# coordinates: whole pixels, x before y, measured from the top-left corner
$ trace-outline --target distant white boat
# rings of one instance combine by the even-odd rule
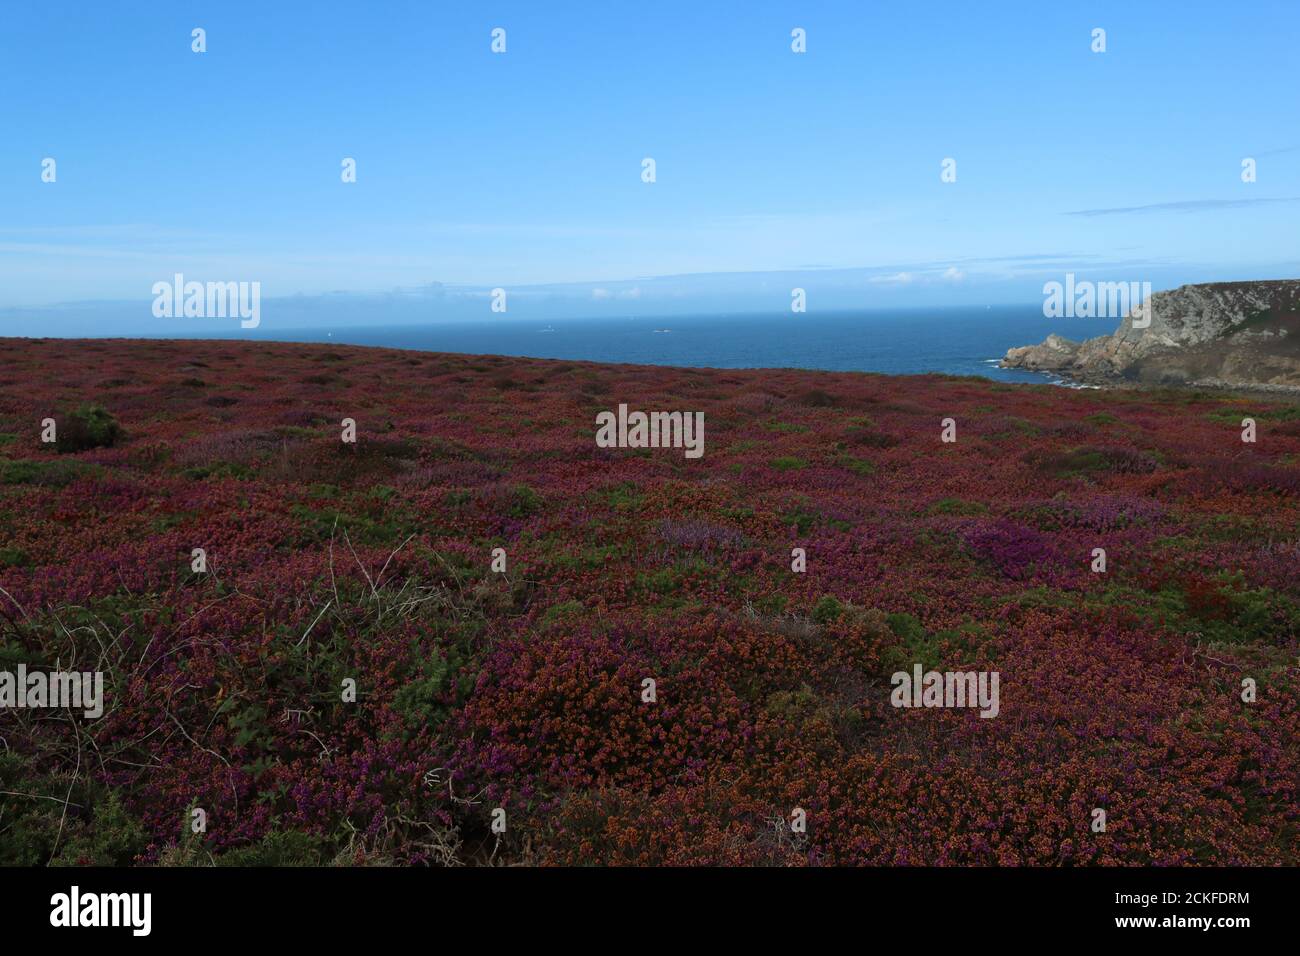
[[[668,333],[673,330],[667,329],[655,329],[654,332],[657,333]]]
[[[552,326],[548,325],[547,327],[537,331],[542,332],[552,332],[556,331]]]

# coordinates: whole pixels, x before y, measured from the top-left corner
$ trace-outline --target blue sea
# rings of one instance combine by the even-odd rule
[[[983,376],[997,381],[1045,383],[1056,379],[1041,373],[999,369],[996,363],[1010,347],[1039,343],[1052,331],[1078,340],[1114,332],[1118,320],[1050,319],[1043,317],[1041,305],[958,307],[821,314],[711,315],[526,320],[502,316],[466,323],[278,329],[266,322],[255,332],[232,333],[231,337],[284,341],[326,342],[472,354],[488,354],[601,362],[724,368],[795,368],[899,374],[936,373]]]

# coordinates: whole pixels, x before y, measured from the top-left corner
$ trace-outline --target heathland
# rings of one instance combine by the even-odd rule
[[[0,864],[277,863],[1284,864],[1300,859],[1300,407],[1282,396],[1166,389],[1083,391],[947,377],[641,367],[298,344],[0,339],[0,671],[73,669],[103,673],[103,715],[31,707],[0,711]],[[998,674],[998,712],[891,705],[891,674],[916,668]],[[703,449],[599,447],[596,417],[620,406],[703,415]]]

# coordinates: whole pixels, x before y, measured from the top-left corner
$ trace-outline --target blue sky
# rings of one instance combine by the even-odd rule
[[[964,2],[357,3],[173,2],[8,4],[0,35],[0,308],[12,329],[47,304],[112,299],[148,312],[152,284],[182,271],[188,279],[261,281],[264,298],[420,290],[438,282],[464,312],[488,316],[482,290],[497,286],[587,311],[751,307],[788,308],[791,283],[810,287],[809,307],[1036,300],[1043,281],[1071,271],[1101,279],[1148,279],[1159,289],[1184,282],[1300,275],[1300,4]],[[357,159],[358,183],[340,183],[342,158]],[[790,30],[806,29],[808,53],[791,53]],[[42,158],[57,159],[57,183],[40,182]],[[492,28],[507,30],[507,53],[490,52]],[[1241,182],[1242,158],[1257,159],[1258,182]],[[190,51],[193,27],[207,30],[207,53]],[[943,158],[957,160],[957,182],[939,181]],[[1107,52],[1090,51],[1092,28],[1106,29]],[[641,182],[641,160],[656,159],[657,183]]]

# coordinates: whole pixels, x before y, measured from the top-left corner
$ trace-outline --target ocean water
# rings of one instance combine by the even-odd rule
[[[1046,319],[1040,305],[1003,307],[969,307],[816,314],[676,316],[527,320],[498,315],[475,323],[276,329],[268,322],[254,332],[236,333],[230,337],[283,341],[330,342],[447,352],[642,364],[726,368],[796,368],[900,374],[939,373],[983,376],[997,381],[1045,383],[1057,379],[1041,373],[999,369],[995,364],[1010,347],[1039,343],[1052,331],[1077,340],[1113,332],[1118,320]]]

